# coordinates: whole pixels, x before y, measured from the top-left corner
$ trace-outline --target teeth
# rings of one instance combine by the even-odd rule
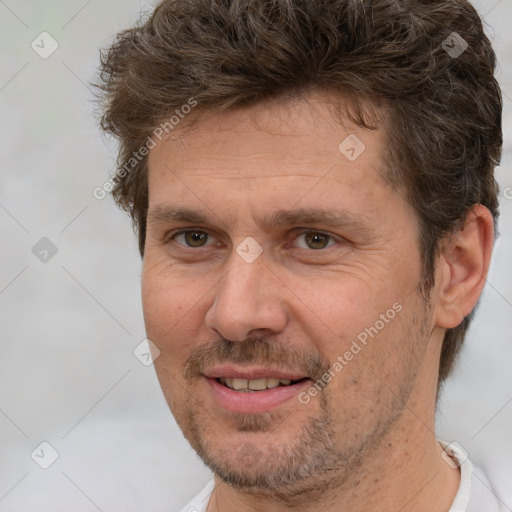
[[[248,387],[249,389],[258,391],[259,390],[263,390],[267,388],[267,378],[264,378],[260,379],[252,380],[248,381]]]
[[[247,389],[249,381],[244,379],[236,379],[236,378],[232,380],[232,388],[236,390]]]
[[[254,379],[252,380],[232,378],[219,378],[220,382],[230,388],[239,391],[257,391],[274,388],[280,385],[287,386],[293,382],[289,379],[269,378]]]
[[[273,388],[279,386],[280,380],[281,379],[275,378],[266,378],[267,382],[266,387],[270,389],[271,388]]]

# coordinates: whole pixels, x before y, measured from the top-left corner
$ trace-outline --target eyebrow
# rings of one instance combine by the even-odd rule
[[[371,232],[370,226],[358,215],[348,211],[338,211],[330,209],[306,208],[300,208],[289,210],[279,210],[256,221],[264,231],[269,231],[277,227],[284,226],[306,224],[319,224],[336,228],[343,227],[347,227],[368,233]],[[147,218],[148,225],[159,224],[159,223],[168,224],[176,222],[184,222],[193,224],[208,225],[212,224],[212,215],[207,215],[202,212],[183,207],[173,207],[165,205],[158,205],[149,210]]]

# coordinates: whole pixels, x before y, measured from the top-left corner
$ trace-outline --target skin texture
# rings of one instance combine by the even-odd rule
[[[440,350],[445,329],[456,326],[474,306],[482,290],[492,250],[493,228],[490,212],[478,205],[470,213],[463,230],[445,242],[437,263],[436,280],[428,301],[418,293],[421,271],[416,216],[403,191],[390,188],[385,179],[386,125],[373,132],[334,118],[328,95],[314,92],[306,100],[275,101],[240,110],[205,114],[193,129],[173,133],[151,151],[149,159],[149,211],[142,281],[142,295],[147,334],[161,352],[154,365],[165,397],[186,438],[215,473],[216,487],[207,512],[312,510],[448,511],[457,490],[461,475],[444,461],[434,431],[435,400]],[[304,404],[295,396],[268,411],[251,414],[228,411],[219,405],[203,372],[221,362],[243,369],[274,368],[311,377],[311,385],[342,356],[345,362],[325,386]],[[302,208],[349,212],[354,223],[334,226],[321,222],[304,222],[273,226],[263,221],[279,211]],[[349,134],[355,134],[367,147],[355,161],[348,160],[337,147]],[[201,223],[172,220],[161,213],[166,208],[186,208],[203,214],[208,220]],[[250,264],[235,251],[250,236],[262,247],[262,253]],[[348,360],[345,355],[359,335],[373,325],[379,331]],[[397,311],[391,320],[386,315],[394,304]],[[196,235],[175,235],[184,228]],[[304,234],[304,228],[315,232],[317,237]]]

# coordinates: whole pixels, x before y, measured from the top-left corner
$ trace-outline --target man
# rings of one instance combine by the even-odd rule
[[[252,511],[498,511],[506,505],[490,479],[467,459],[462,448],[437,439],[434,424],[436,399],[460,349],[489,268],[497,215],[497,188],[493,174],[501,152],[501,96],[494,76],[495,56],[475,10],[466,0],[165,0],[144,24],[121,33],[102,59],[103,128],[120,139],[119,169],[112,183],[114,199],[133,217],[143,258],[142,293],[146,329],[155,354],[155,367],[166,400],[186,438],[214,474],[214,480],[183,511]]]

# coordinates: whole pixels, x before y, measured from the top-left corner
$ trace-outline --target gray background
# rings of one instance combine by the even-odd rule
[[[210,476],[181,435],[163,399],[153,368],[144,366],[132,352],[145,337],[140,301],[140,258],[128,218],[109,199],[95,200],[91,190],[102,185],[114,169],[115,144],[101,137],[93,115],[92,95],[88,82],[94,80],[100,48],[106,46],[116,32],[133,24],[151,4],[133,0],[38,2],[0,0],[1,66],[0,76],[1,156],[0,221],[3,230],[0,248],[0,316],[2,339],[0,350],[0,511],[105,511],[175,511],[200,489]],[[512,475],[512,342],[512,187],[506,199],[502,193],[500,233],[487,286],[460,362],[442,397],[438,418],[439,436],[448,441],[458,441],[476,461]],[[512,186],[512,30],[512,5],[510,0],[480,0],[475,4],[483,15],[500,60],[499,76],[504,92],[505,154],[497,175],[502,190]],[[51,444],[60,456],[47,470],[41,468],[30,456],[43,440]],[[45,60],[30,47],[43,30],[51,34],[60,47]],[[45,236],[58,248],[56,254],[43,263],[31,252],[34,245]],[[40,462],[48,461],[52,453],[43,446],[33,456]]]

